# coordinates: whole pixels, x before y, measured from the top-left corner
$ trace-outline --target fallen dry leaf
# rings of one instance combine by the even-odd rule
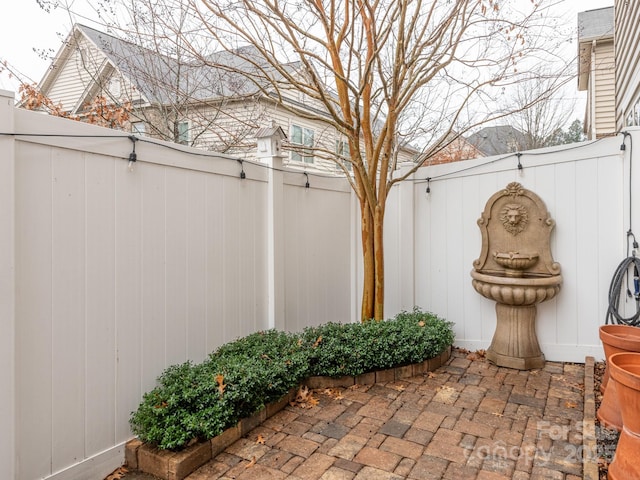
[[[250,462],[246,465],[245,464],[245,469],[247,469],[253,467],[256,463],[256,457],[254,456]]]
[[[363,392],[366,392],[373,386],[371,385],[355,384],[352,386],[347,387],[347,389],[352,390],[359,390]]]
[[[480,349],[470,353],[466,356],[467,359],[472,361],[479,360],[485,358],[486,352],[486,350],[482,349]]]
[[[565,403],[565,407],[570,408],[576,408],[578,403],[570,401],[566,401]]]
[[[499,417],[503,417],[504,415],[502,413],[496,412],[492,412],[492,415]]]
[[[298,391],[295,400],[290,402],[290,405],[294,407],[304,408],[306,409],[311,408],[319,404],[319,400],[312,396],[312,391],[306,386],[301,386]]]
[[[299,388],[299,389],[297,393],[296,400],[296,402],[304,402],[311,393],[310,392],[309,388],[305,385],[304,385]]]
[[[226,385],[223,382],[225,377],[221,374],[217,374],[219,375],[216,375],[215,379],[218,385],[218,390],[221,397],[224,393]]]
[[[105,480],[118,480],[123,479],[127,472],[128,474],[128,469],[124,467],[120,467],[105,478]]]
[[[390,385],[392,389],[402,392],[403,391],[406,389],[406,386],[402,384],[399,384],[395,385]]]
[[[432,378],[438,377],[437,376],[437,374],[431,371],[430,370],[427,374],[427,377],[431,379]]]
[[[443,385],[438,387],[437,387],[436,391],[439,391],[454,392],[455,390],[456,389],[452,387],[447,385]]]
[[[258,434],[256,441],[256,444],[260,444],[264,445],[265,443],[265,439],[262,434]]]
[[[420,327],[424,327],[425,326],[425,322],[422,320],[418,322],[418,324]]]
[[[342,396],[342,391],[339,389],[326,388],[322,393],[323,393],[328,396],[329,396],[335,400],[340,400],[344,398],[343,394]]]

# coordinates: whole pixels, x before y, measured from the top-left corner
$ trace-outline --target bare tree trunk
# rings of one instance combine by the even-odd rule
[[[367,202],[363,201],[361,204],[361,237],[363,253],[363,287],[361,311],[361,321],[366,321],[374,317],[375,291],[375,279],[374,232],[373,217],[370,212]]]
[[[373,319],[377,321],[384,319],[384,247],[383,243],[384,225],[384,208],[377,206],[373,215],[366,203],[361,206],[361,231],[362,239],[364,276],[361,315],[361,322]]]
[[[375,270],[375,289],[374,312],[373,318],[378,321],[382,320],[384,317],[384,247],[383,239],[384,233],[384,206],[379,205],[376,208],[374,216],[374,248]]]

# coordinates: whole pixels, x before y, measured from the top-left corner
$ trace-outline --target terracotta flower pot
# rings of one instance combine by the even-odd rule
[[[615,381],[617,397],[621,412],[624,425],[618,442],[614,458],[608,470],[608,478],[614,480],[621,480],[640,479],[640,463],[637,458],[640,451],[640,353],[634,352],[632,353],[621,353],[613,354],[610,358],[610,369],[611,380]]]
[[[622,429],[623,422],[617,397],[615,381],[610,381],[609,369],[610,359],[611,355],[618,353],[629,352],[640,352],[640,328],[626,325],[605,325],[600,327],[600,338],[602,342],[607,362],[602,384],[607,386],[600,390],[605,392],[599,409],[598,408],[597,417],[604,426],[608,428],[614,428],[619,431]]]
[[[600,389],[604,394],[609,378],[609,358],[613,353],[632,352],[640,352],[640,328],[627,325],[604,325],[599,327],[599,335],[605,353],[605,357],[607,361]]]
[[[616,429],[617,431],[621,431],[623,426],[623,421],[617,395],[617,386],[615,381],[611,377],[606,389],[596,416],[603,426],[609,429]]]

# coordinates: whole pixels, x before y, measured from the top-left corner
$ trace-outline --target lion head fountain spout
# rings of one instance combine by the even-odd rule
[[[472,283],[476,291],[487,298],[496,301],[497,325],[491,345],[487,351],[487,358],[498,365],[520,369],[541,368],[544,364],[544,358],[538,343],[535,328],[536,304],[554,298],[559,291],[562,281],[559,264],[553,261],[550,249],[550,235],[555,223],[550,217],[542,200],[534,193],[523,188],[519,183],[513,182],[490,198],[478,222],[482,236],[481,256],[473,262]]]

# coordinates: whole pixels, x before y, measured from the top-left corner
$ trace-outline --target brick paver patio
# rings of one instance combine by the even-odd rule
[[[582,446],[585,365],[547,362],[543,370],[521,371],[497,367],[475,354],[454,350],[449,362],[435,372],[399,381],[315,393],[320,405],[307,409],[289,405],[189,476],[187,480],[231,479],[356,480],[427,479],[556,479],[577,480],[583,478]]]

